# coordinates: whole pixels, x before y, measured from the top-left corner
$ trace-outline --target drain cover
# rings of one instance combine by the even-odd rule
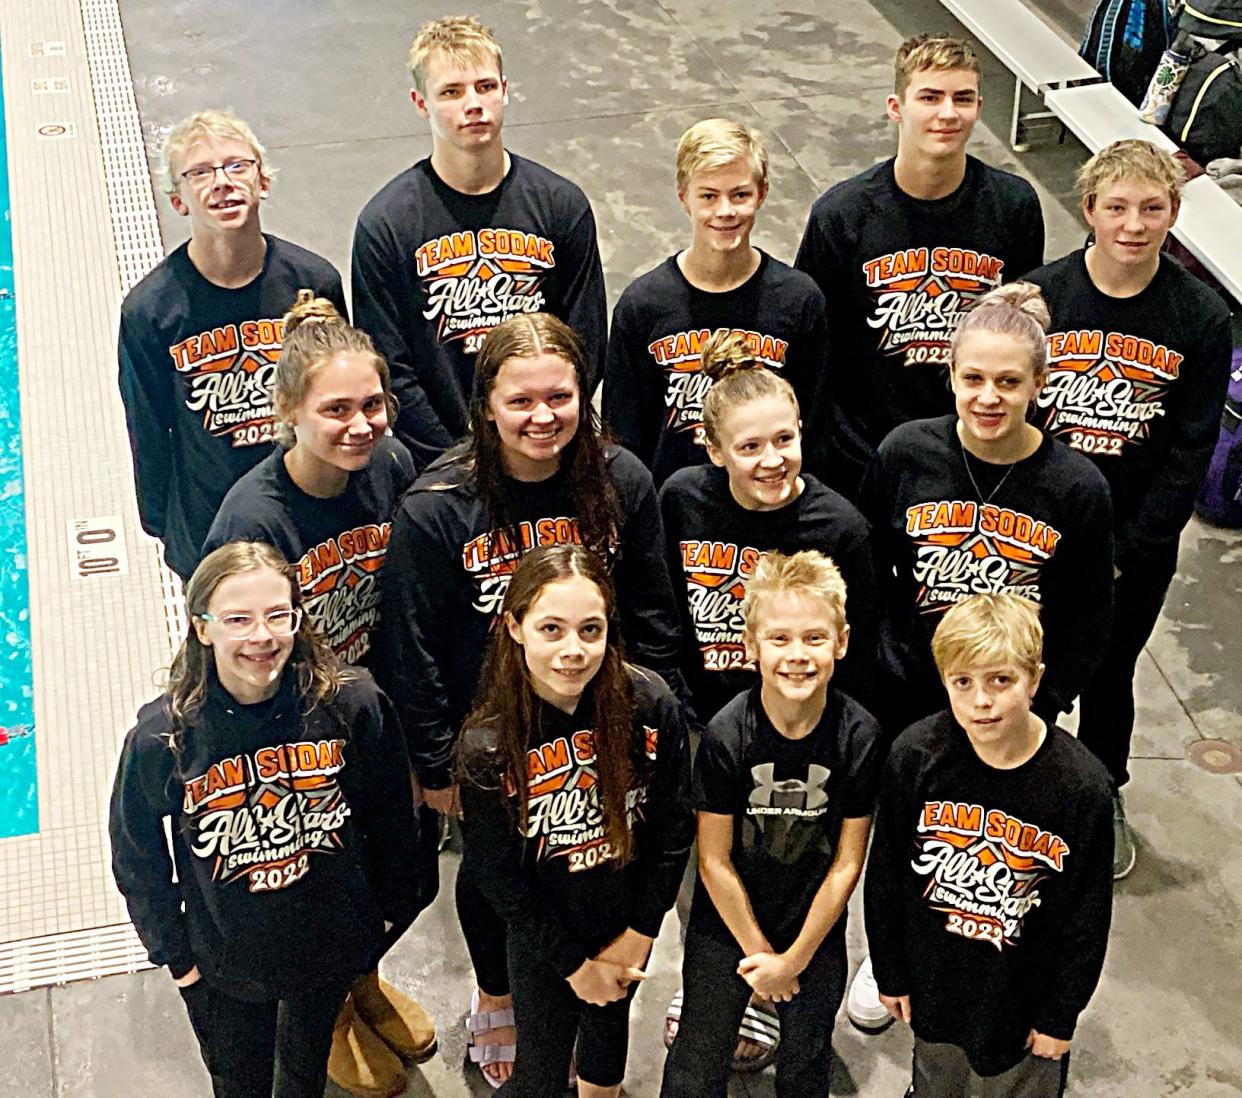
[[[1242,772],[1242,746],[1223,739],[1208,739],[1193,743],[1187,748],[1186,755],[1190,761],[1204,771],[1215,774],[1229,774]]]

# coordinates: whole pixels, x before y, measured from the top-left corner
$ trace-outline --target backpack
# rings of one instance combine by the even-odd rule
[[[1178,17],[1178,31],[1214,40],[1242,40],[1242,0],[1186,0]]]
[[[1236,347],[1233,352],[1229,388],[1222,416],[1220,434],[1208,468],[1207,474],[1195,504],[1195,512],[1212,525],[1230,528],[1242,528],[1242,347]]]
[[[1087,24],[1079,54],[1136,106],[1140,104],[1163,53],[1171,45],[1172,27],[1166,0],[1099,0]]]
[[[1242,66],[1233,58],[1221,52],[1209,52],[1191,65],[1172,103],[1163,130],[1201,166],[1219,158],[1237,157],[1242,143]]]

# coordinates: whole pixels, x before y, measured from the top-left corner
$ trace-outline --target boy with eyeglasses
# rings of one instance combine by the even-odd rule
[[[344,315],[345,303],[339,272],[324,258],[261,230],[258,207],[270,188],[272,173],[262,146],[247,123],[227,112],[211,110],[194,113],[176,124],[164,142],[158,180],[176,213],[189,219],[191,236],[132,289],[122,305],[119,339],[119,380],[133,458],[139,516],[145,532],[163,542],[165,562],[186,581],[201,557],[201,547],[219,506],[230,486],[271,450],[274,415],[270,392],[283,338],[283,318],[302,288],[330,299]]]

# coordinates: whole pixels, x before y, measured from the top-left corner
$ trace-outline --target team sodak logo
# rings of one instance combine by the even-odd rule
[[[721,671],[753,668],[753,662],[747,660],[743,643],[744,625],[741,610],[746,581],[753,573],[760,555],[759,549],[726,542],[686,540],[680,543],[683,571],[686,581],[690,615],[705,671]]]
[[[962,316],[978,297],[1000,285],[1005,261],[989,255],[964,248],[922,247],[896,251],[863,262],[862,271],[874,299],[874,307],[866,323],[880,333],[879,352],[901,357],[905,366],[927,363],[949,365],[949,342]]]
[[[285,327],[282,320],[266,319],[214,327],[189,337],[170,347],[169,352],[178,375],[184,379],[186,408],[202,415],[204,429],[213,436],[230,438],[234,448],[271,442],[274,416],[271,394]]]
[[[477,231],[467,230],[434,238],[420,245],[414,252],[416,270],[425,295],[424,318],[436,322],[436,338],[442,343],[461,342],[464,354],[476,353],[488,331],[511,316],[545,310],[544,283],[556,265],[554,243],[541,236],[515,229],[489,228]]]
[[[391,523],[361,525],[327,539],[307,551],[295,566],[306,612],[327,642],[341,659],[354,664],[369,651],[379,618],[378,574],[383,564],[391,532]]]
[[[992,944],[999,950],[1019,939],[1027,913],[1041,904],[1040,885],[1054,873],[1062,872],[1071,848],[1056,834],[997,809],[985,809],[982,805],[944,801],[927,801],[921,810],[912,869],[928,880],[923,894],[932,909],[946,914],[945,931]]]
[[[472,605],[478,612],[491,616],[499,614],[512,574],[526,552],[537,547],[581,542],[577,520],[568,516],[522,521],[512,528],[488,531],[466,542],[462,548],[462,565],[474,583],[476,593]]]
[[[244,878],[250,892],[282,890],[308,873],[312,854],[335,852],[343,846],[340,830],[351,812],[337,781],[344,764],[343,740],[333,739],[283,744],[233,756],[212,764],[206,772],[183,782],[183,813],[192,820],[194,832],[190,850],[195,856],[212,862],[213,878],[228,882]]]
[[[915,546],[913,573],[917,585],[916,604],[920,612],[938,612],[971,595],[985,593],[1011,593],[1039,602],[1041,570],[1055,552],[1062,533],[1044,521],[1012,509],[973,501],[952,500],[928,502],[906,509],[906,532]]]
[[[1047,382],[1037,398],[1037,407],[1047,411],[1044,429],[1077,450],[1091,454],[1120,456],[1128,446],[1140,444],[1149,437],[1152,423],[1166,414],[1165,403],[1169,386],[1177,380],[1184,355],[1163,345],[1132,336],[1097,329],[1050,333],[1048,341],[1050,371]]]

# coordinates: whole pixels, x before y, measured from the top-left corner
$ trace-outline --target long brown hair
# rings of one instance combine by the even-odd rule
[[[614,868],[627,863],[633,847],[627,812],[627,797],[641,763],[633,751],[633,693],[616,616],[616,597],[604,563],[598,555],[578,545],[566,544],[536,549],[526,555],[513,573],[502,609],[520,623],[547,585],[579,575],[595,584],[604,599],[608,622],[605,656],[589,687],[594,697],[593,727],[599,795],[606,837],[615,853]],[[468,758],[459,745],[457,767],[459,780],[488,788],[511,788],[517,797],[517,823],[525,836],[529,805],[528,752],[539,736],[537,701],[522,647],[500,622],[488,649],[475,708],[466,720],[466,728],[487,727],[494,731],[496,748],[489,756]]]
[[[620,506],[604,452],[600,421],[590,401],[591,392],[585,352],[574,330],[549,313],[532,313],[512,316],[488,332],[476,360],[473,390],[468,410],[471,434],[465,452],[472,468],[477,495],[494,527],[508,529],[516,524],[510,505],[500,438],[494,423],[488,417],[490,395],[501,367],[512,358],[531,358],[544,353],[555,355],[573,367],[579,396],[579,427],[561,453],[561,468],[568,469],[575,517],[582,542],[597,552],[604,552],[616,539],[620,526]]]
[[[197,566],[186,587],[185,598],[187,615],[191,620],[187,634],[173,660],[169,672],[166,696],[171,723],[169,743],[180,769],[184,732],[204,700],[214,658],[210,648],[201,642],[193,621],[206,613],[213,595],[221,582],[233,576],[264,568],[289,578],[291,606],[302,608],[302,595],[290,566],[274,547],[264,543],[240,541],[221,546],[206,556]],[[321,702],[328,703],[334,698],[345,676],[333,652],[319,636],[308,615],[304,614],[289,661],[298,677],[298,689],[308,712]]]

